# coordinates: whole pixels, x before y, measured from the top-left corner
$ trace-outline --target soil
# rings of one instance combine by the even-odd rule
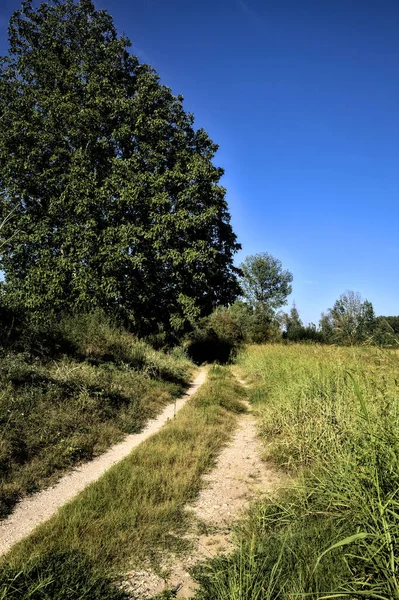
[[[204,488],[193,505],[186,507],[193,517],[193,531],[187,535],[192,543],[193,549],[188,557],[165,556],[161,571],[167,574],[162,578],[149,570],[129,573],[123,586],[129,593],[131,599],[148,599],[165,590],[172,590],[176,598],[191,598],[194,594],[196,586],[189,572],[193,566],[220,553],[229,553],[234,547],[232,525],[243,513],[251,501],[275,493],[278,487],[282,485],[281,477],[274,468],[261,460],[262,450],[257,434],[256,425],[249,403],[245,402],[248,412],[242,415],[233,438],[220,454],[212,471],[204,477]],[[244,381],[239,380],[242,385],[246,385]]]

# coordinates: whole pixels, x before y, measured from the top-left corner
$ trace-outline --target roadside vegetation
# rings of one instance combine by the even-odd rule
[[[397,351],[368,348],[344,348],[323,346],[269,345],[250,348],[240,355],[238,363],[251,383],[251,401],[259,419],[259,431],[264,443],[265,459],[296,477],[297,485],[282,492],[278,501],[270,500],[254,507],[238,530],[238,549],[228,557],[220,557],[198,570],[197,577],[203,586],[196,597],[200,600],[244,600],[339,597],[392,599],[399,598],[399,560],[397,549],[399,538],[399,404],[397,375],[399,359]]]
[[[399,316],[376,316],[371,302],[348,289],[321,316],[319,324],[304,324],[295,304],[285,313],[294,275],[267,251],[246,257],[238,269],[233,260],[241,247],[232,228],[225,190],[220,184],[223,173],[214,160],[218,147],[184,107],[183,98],[161,83],[160,75],[130,52],[130,41],[117,33],[112,16],[89,0],[57,0],[53,2],[24,1],[10,18],[8,55],[0,58],[0,461],[0,518],[5,517],[20,498],[52,483],[69,468],[98,454],[128,433],[136,432],[186,387],[196,363],[237,361],[252,385],[252,401],[258,413],[267,459],[296,477],[300,483],[277,502],[264,503],[254,509],[239,533],[240,549],[230,557],[217,560],[197,574],[202,584],[198,599],[248,599],[347,594],[352,597],[399,598],[399,577],[395,546],[399,542],[398,383]],[[202,476],[233,429],[241,393],[224,368],[212,368],[209,382],[172,423],[88,489],[25,542],[17,546],[3,564],[0,598],[69,599],[122,598],[123,594],[110,582],[126,565],[154,559],[162,548],[179,546],[186,521],[183,506],[197,494]]]
[[[211,367],[207,381],[178,414],[176,418],[111,469],[100,479],[89,487],[26,540],[17,545],[3,560],[0,572],[0,597],[13,599],[24,597],[37,599],[90,598],[89,590],[103,589],[105,576],[115,579],[129,568],[150,564],[156,569],[162,552],[187,550],[187,543],[181,540],[191,519],[185,511],[185,504],[195,498],[201,486],[201,475],[212,467],[216,454],[227,441],[235,426],[237,414],[245,410],[241,401],[246,392],[233,379],[227,367]],[[114,591],[110,598],[120,598]]]
[[[192,364],[180,350],[168,354],[155,350],[126,331],[113,325],[100,311],[89,315],[65,319],[43,332],[29,344],[27,339],[18,338],[0,350],[0,517],[6,516],[18,499],[54,482],[64,471],[80,462],[89,460],[123,438],[124,434],[138,432],[148,419],[156,415],[163,406],[182,393],[192,373]]]

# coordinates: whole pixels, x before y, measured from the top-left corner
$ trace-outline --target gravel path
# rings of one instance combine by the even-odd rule
[[[187,508],[194,516],[196,522],[203,525],[187,536],[193,543],[193,549],[189,557],[165,557],[164,571],[168,571],[168,576],[163,580],[150,571],[131,572],[127,578],[125,588],[129,592],[132,599],[141,599],[149,598],[164,590],[173,590],[178,598],[191,598],[194,594],[196,586],[189,573],[189,569],[196,564],[221,552],[225,553],[231,551],[234,547],[232,540],[232,524],[245,510],[253,499],[272,494],[282,483],[281,476],[261,459],[262,447],[257,435],[256,422],[251,413],[251,408],[248,402],[244,402],[249,412],[240,417],[237,429],[231,442],[221,452],[212,471],[204,477],[204,488],[200,493],[195,503]],[[241,385],[246,386],[245,382],[240,380]]]
[[[196,536],[194,540],[195,550],[186,563],[171,568],[167,588],[179,587],[176,596],[182,598],[189,598],[193,596],[196,586],[187,570],[201,561],[212,557],[219,553],[228,553],[234,549],[232,537],[232,525],[248,507],[250,502],[260,497],[269,495],[282,483],[278,473],[261,460],[262,448],[257,435],[255,418],[249,412],[241,417],[238,428],[230,445],[223,450],[219,456],[214,470],[203,478],[207,485],[201,492],[192,509],[195,516],[203,525],[205,532]],[[245,403],[250,410],[249,404]]]
[[[57,484],[21,501],[16,507],[13,513],[6,519],[0,522],[0,555],[6,553],[13,545],[27,536],[38,526],[55,514],[57,510],[80,492],[88,485],[96,480],[102,475],[113,465],[128,455],[138,445],[156,432],[183,407],[189,397],[193,395],[206,379],[206,369],[202,368],[183,397],[168,405],[158,417],[149,421],[144,430],[137,434],[128,435],[122,442],[113,446],[109,450],[92,461],[83,465],[63,477]]]

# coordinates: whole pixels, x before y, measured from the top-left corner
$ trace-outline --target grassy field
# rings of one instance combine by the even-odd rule
[[[53,518],[41,527],[29,538],[16,546],[3,560],[0,567],[0,598],[15,600],[22,598],[62,600],[116,599],[125,597],[111,582],[110,578],[118,579],[118,574],[143,564],[148,566],[148,560],[156,569],[159,559],[165,550],[177,552],[186,549],[187,542],[182,541],[182,535],[189,523],[189,517],[185,511],[185,504],[195,498],[201,486],[201,475],[212,467],[215,455],[228,439],[236,424],[237,414],[245,410],[240,400],[246,393],[232,378],[227,368],[213,367],[210,371],[208,380],[171,422],[157,434],[149,439],[66,506]]]
[[[3,351],[0,360],[0,517],[6,516],[19,498],[52,483],[65,471],[80,462],[88,460],[122,438],[125,434],[139,431],[148,419],[158,413],[163,406],[182,393],[193,371],[193,365],[181,354],[168,355],[154,350],[125,331],[113,327],[107,319],[97,314],[62,321],[62,330],[56,332],[65,349],[54,359],[27,353]]]
[[[392,599],[399,598],[399,356],[397,352],[372,348],[345,348],[310,345],[267,345],[250,348],[239,357],[238,363],[252,387],[251,400],[259,420],[259,431],[264,443],[265,458],[278,468],[291,474],[298,484],[282,492],[278,500],[263,502],[253,508],[237,532],[238,549],[229,557],[221,557],[198,570],[197,576],[202,586],[196,597],[200,600],[252,600],[335,597]]]

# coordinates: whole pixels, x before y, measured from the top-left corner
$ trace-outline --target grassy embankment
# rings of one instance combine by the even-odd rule
[[[125,331],[113,327],[107,319],[98,314],[68,320],[56,325],[51,333],[56,339],[56,348],[45,348],[45,354],[13,351],[2,348],[0,356],[0,517],[7,515],[19,498],[52,483],[66,470],[79,462],[88,460],[122,438],[125,434],[139,431],[150,417],[155,416],[163,406],[182,393],[193,371],[192,364],[181,354],[168,355],[154,350]],[[50,356],[57,350],[56,358]]]
[[[216,454],[229,437],[235,426],[238,413],[244,410],[240,400],[246,393],[232,378],[227,368],[213,367],[210,371],[208,380],[171,422],[158,433],[145,442],[67,505],[51,520],[36,530],[32,536],[19,544],[3,559],[0,569],[0,598],[16,600],[21,598],[63,600],[112,600],[126,597],[110,581],[127,570],[151,562],[155,568],[163,552],[184,550],[187,543],[181,540],[191,518],[185,513],[185,504],[195,498],[201,486],[201,475],[211,468]]]
[[[198,576],[202,584],[197,600],[255,600],[334,597],[393,599],[399,597],[399,425],[398,352],[386,350],[293,345],[289,346],[270,345],[249,348],[238,361],[252,387],[252,402],[259,419],[260,432],[265,444],[265,456],[277,466],[295,476],[298,485],[287,491],[276,501],[269,500],[254,507],[239,529],[237,550],[230,557],[213,560]]]

